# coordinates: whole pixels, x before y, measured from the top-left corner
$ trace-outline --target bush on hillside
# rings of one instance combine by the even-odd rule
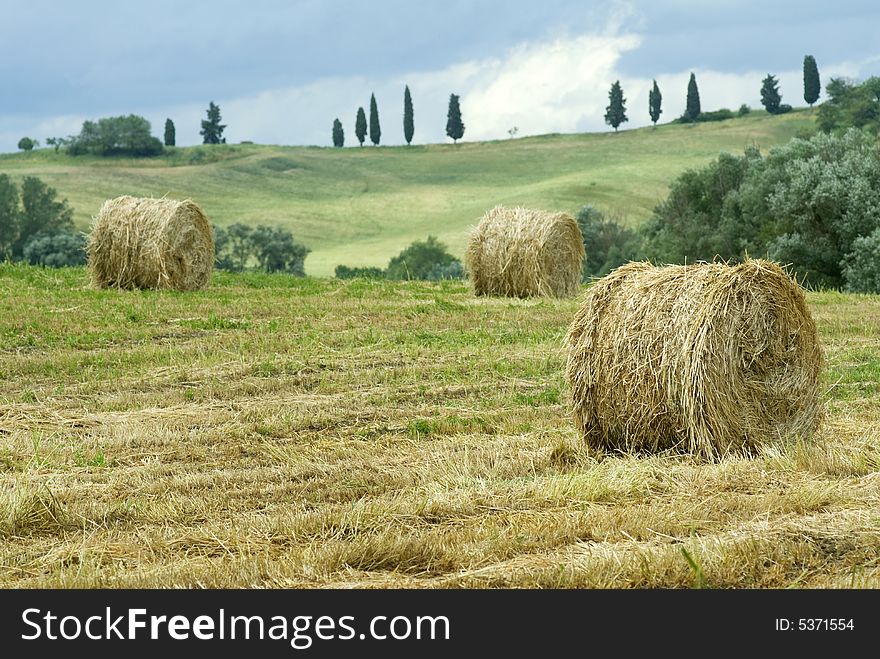
[[[721,121],[734,118],[734,113],[730,110],[726,108],[723,108],[715,111],[701,112],[696,121],[703,122]]]

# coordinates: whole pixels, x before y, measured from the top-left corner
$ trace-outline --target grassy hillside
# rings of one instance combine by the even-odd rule
[[[210,218],[221,225],[237,221],[278,223],[289,227],[313,251],[305,261],[307,274],[330,275],[337,264],[383,266],[406,245],[433,232],[457,254],[462,254],[468,230],[484,211],[496,204],[520,204],[572,212],[588,202],[637,225],[664,196],[671,180],[685,169],[701,165],[723,150],[739,153],[751,142],[766,150],[813,126],[814,116],[804,111],[773,117],[761,111],[729,121],[692,126],[670,125],[613,133],[554,135],[484,143],[347,149],[236,145],[181,148],[164,157],[152,160],[74,158],[48,150],[0,156],[0,171],[17,176],[37,174],[71,201],[79,227],[85,229],[105,198],[125,194],[194,199],[205,208]]]
[[[823,430],[810,444],[768,446],[755,458],[729,458],[711,465],[680,454],[592,456],[580,443],[569,416],[561,341],[579,300],[475,299],[463,283],[401,283],[219,274],[210,289],[198,293],[89,291],[84,269],[54,270],[0,264],[0,587],[308,587],[321,586],[480,587],[880,587],[880,297],[821,293],[807,295],[828,359],[822,376],[828,412]]]

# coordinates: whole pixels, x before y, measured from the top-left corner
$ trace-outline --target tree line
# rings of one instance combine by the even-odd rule
[[[706,121],[716,121],[732,118],[735,114],[727,108],[711,112],[703,112],[701,108],[700,97],[695,74],[691,71],[687,87],[685,112],[673,122],[680,123],[692,123]],[[626,100],[619,80],[612,83],[608,94],[609,102],[604,116],[605,122],[617,131],[620,125],[628,121],[626,110]],[[777,78],[769,73],[762,81],[760,92],[762,104],[769,114],[782,114],[792,110],[791,105],[783,104]],[[803,63],[804,99],[811,107],[819,98],[820,90],[820,79],[816,59],[811,55],[805,55]],[[655,78],[648,99],[650,119],[655,127],[662,112],[662,95]],[[739,110],[740,115],[748,114],[749,108],[744,103]],[[847,84],[839,81],[839,85]]]
[[[54,148],[56,152],[63,149],[70,155],[76,156],[90,154],[104,157],[113,156],[147,157],[161,155],[165,147],[176,147],[176,127],[171,117],[165,120],[163,141],[153,136],[150,121],[140,116],[131,114],[121,116],[102,118],[96,121],[85,121],[79,134],[66,137],[51,137],[46,139],[46,145]],[[373,145],[379,145],[381,138],[381,128],[375,94],[371,94],[369,124],[363,107],[358,108],[355,123],[355,134],[362,147],[368,133]],[[226,144],[223,133],[227,125],[223,124],[220,107],[211,100],[206,111],[207,118],[202,120],[200,133],[204,144]],[[449,101],[446,134],[456,142],[463,137],[465,129],[460,108],[460,96],[451,93]],[[414,135],[414,114],[411,94],[407,84],[404,93],[403,131],[406,143],[410,144]],[[345,136],[341,121],[336,117],[332,127],[332,142],[335,147],[344,147]],[[29,151],[39,147],[39,140],[24,136],[18,143],[18,149]]]
[[[465,129],[460,106],[460,95],[450,94],[447,116],[446,134],[456,142],[463,137]],[[414,114],[412,98],[408,85],[404,89],[403,112],[403,134],[407,145],[411,144],[414,134]],[[381,138],[381,128],[379,118],[378,107],[374,92],[370,97],[369,130],[370,140],[374,146],[379,146]],[[361,148],[368,134],[368,127],[366,114],[362,106],[357,109],[355,120],[355,135]],[[331,132],[333,146],[339,148],[343,147],[345,143],[345,135],[342,123],[338,117],[333,120]]]
[[[63,147],[71,155],[92,154],[102,156],[124,155],[136,157],[160,155],[165,147],[176,146],[176,128],[171,118],[166,119],[162,141],[152,135],[150,121],[134,114],[84,122],[81,132],[75,136],[46,138],[46,144],[57,151]],[[702,111],[695,73],[691,72],[688,84],[685,112],[673,122],[686,123],[723,120],[735,116],[731,110],[723,109],[712,112]],[[368,135],[374,147],[380,144],[382,134],[375,94],[371,94],[369,106],[369,122],[362,106],[357,109],[354,132],[361,147]],[[625,97],[619,79],[611,85],[604,119],[615,131],[628,120]],[[220,106],[211,101],[206,112],[207,118],[201,121],[202,144],[226,144]],[[770,73],[761,81],[761,103],[769,114],[781,114],[792,110],[791,106],[783,103],[776,77]],[[820,83],[818,68],[814,56],[806,55],[803,62],[804,100],[812,107],[819,97]],[[447,113],[446,135],[455,143],[463,137],[465,131],[458,94],[450,94]],[[403,132],[407,145],[411,144],[414,134],[414,113],[411,93],[407,84],[404,91]],[[655,127],[662,113],[662,94],[655,78],[648,99],[650,119]],[[345,134],[342,122],[338,117],[333,120],[331,137],[334,147],[344,147]],[[846,81],[836,79],[833,100],[853,91]],[[39,146],[38,140],[24,136],[18,143],[19,149],[30,151]],[[831,124],[838,120],[828,115],[834,110],[827,110],[820,118]],[[743,104],[739,110],[740,116],[749,113],[748,105]],[[513,136],[518,128],[507,131]]]

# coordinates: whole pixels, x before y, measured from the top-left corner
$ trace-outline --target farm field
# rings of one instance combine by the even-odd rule
[[[624,223],[639,225],[666,195],[669,183],[685,169],[702,166],[723,151],[740,154],[747,145],[756,144],[764,151],[814,127],[815,115],[803,110],[773,117],[760,110],[728,121],[692,125],[670,124],[619,132],[549,135],[500,141],[402,147],[327,148],[244,145],[219,145],[176,148],[156,159],[74,157],[48,149],[0,156],[0,172],[16,177],[37,175],[71,203],[77,227],[85,232],[105,199],[125,195],[196,200],[214,222],[224,226],[237,221],[283,225],[291,229],[296,239],[313,250],[304,261],[307,275],[332,276],[336,265],[383,267],[408,244],[434,233],[459,257],[463,255],[467,233],[483,213],[497,204],[530,206],[547,210],[575,212],[588,202]]]
[[[593,455],[581,445],[569,417],[562,340],[580,301],[477,299],[462,282],[424,283],[215,274],[210,288],[198,293],[92,291],[85,269],[44,269],[0,264],[0,583],[4,587],[602,587],[821,588],[880,587],[880,297],[815,291],[807,296],[825,351],[826,420],[821,434],[808,444],[767,447],[755,458],[733,457],[709,464],[684,455]],[[340,158],[375,157],[347,151]]]

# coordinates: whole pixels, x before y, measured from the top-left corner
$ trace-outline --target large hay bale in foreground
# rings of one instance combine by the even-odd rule
[[[570,297],[578,294],[582,275],[583,262],[585,254],[582,235],[574,218],[566,213],[553,213],[537,210],[496,206],[484,215],[470,237],[465,257],[465,266],[477,295],[490,295],[520,297],[548,296],[553,297]]]
[[[101,288],[115,287],[122,288],[196,290],[207,286],[214,263],[214,246],[212,229],[202,209],[195,202],[122,196],[105,201],[95,220],[88,245],[88,262],[93,286]]]
[[[750,260],[734,266],[719,263],[658,267],[645,263],[627,263],[592,285],[568,332],[567,376],[571,386],[574,421],[589,446],[647,453],[673,447],[712,459],[730,453],[749,453],[760,444],[780,439],[807,438],[818,426],[822,409],[819,382],[822,354],[817,333],[801,288],[777,264],[762,260]]]

